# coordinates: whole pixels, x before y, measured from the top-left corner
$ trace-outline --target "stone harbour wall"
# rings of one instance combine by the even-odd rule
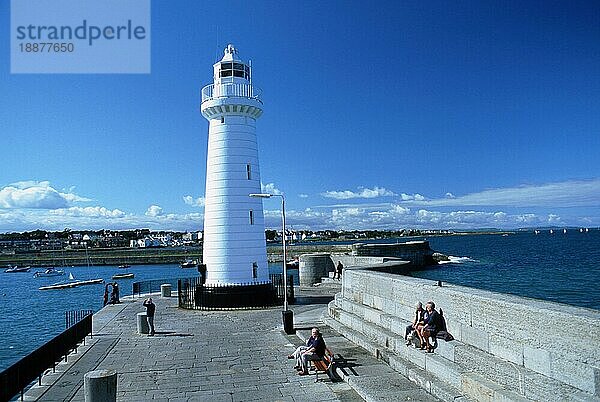
[[[352,245],[352,256],[393,257],[402,259],[410,262],[415,267],[421,267],[435,263],[432,256],[434,252],[431,248],[428,241],[425,240],[421,241],[413,241],[401,243],[368,244],[364,243],[357,243]]]
[[[378,263],[360,268],[345,270],[342,280],[342,290],[330,305],[329,314],[341,331],[345,328],[366,345],[373,345],[373,353],[387,357],[390,362],[408,360],[410,364],[394,363],[410,376],[410,367],[414,367],[437,381],[447,382],[454,391],[452,398],[462,396],[477,400],[600,400],[600,311],[465,287],[445,283],[440,287],[433,281],[375,271]],[[449,332],[455,337],[455,341],[448,342],[440,341],[435,353],[430,355],[403,345],[404,328],[412,319],[416,302],[430,300],[443,309]]]

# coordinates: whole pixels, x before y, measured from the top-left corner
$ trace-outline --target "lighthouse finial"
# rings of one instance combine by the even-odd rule
[[[238,53],[237,49],[231,44],[228,44],[224,51],[225,54],[229,54],[234,55]]]

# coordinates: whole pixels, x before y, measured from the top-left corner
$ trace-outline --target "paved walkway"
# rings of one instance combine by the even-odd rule
[[[363,400],[344,382],[314,382],[314,376],[299,377],[286,357],[300,342],[297,336],[282,333],[281,309],[210,312],[182,310],[176,307],[176,298],[153,297],[157,308],[155,321],[157,334],[153,337],[136,334],[136,313],[144,311],[141,300],[125,301],[121,304],[108,306],[95,315],[93,338],[86,341],[87,346],[78,348],[78,354],[69,356],[69,362],[59,364],[56,373],[44,375],[41,387],[36,386],[27,392],[25,400],[58,401],[83,401],[83,373],[95,369],[115,369],[118,373],[118,401],[197,401],[201,400],[222,401],[266,400],[273,401],[359,401]]]
[[[118,374],[117,401],[246,401],[250,400],[287,401],[359,401],[408,400],[431,401],[431,396],[372,356],[321,323],[328,302],[340,284],[334,284],[298,291],[298,304],[289,306],[294,312],[298,335],[286,335],[282,330],[281,309],[206,312],[177,309],[177,298],[152,297],[157,307],[155,322],[157,332],[155,337],[136,334],[136,314],[144,310],[141,299],[127,300],[118,305],[109,305],[94,315],[93,337],[64,363],[58,365],[55,373],[50,372],[43,377],[42,386],[35,385],[25,394],[25,400],[56,401],[84,401],[83,376],[86,372],[97,369],[115,369]],[[336,355],[338,381],[327,380],[316,383],[315,376],[301,377],[292,369],[293,361],[285,359],[308,335],[312,326],[320,326],[328,345]]]

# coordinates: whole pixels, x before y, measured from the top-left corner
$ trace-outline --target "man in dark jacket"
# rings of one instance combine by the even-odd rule
[[[287,357],[292,357],[297,358],[297,366],[299,371],[298,375],[307,375],[308,371],[309,361],[316,360],[321,360],[327,351],[331,355],[331,351],[326,346],[321,333],[317,328],[313,328],[311,332],[311,337],[307,340],[306,345],[298,348],[295,353]]]
[[[154,322],[155,305],[152,300],[152,298],[148,298],[143,302],[143,306],[146,307],[147,320],[149,328],[149,336],[154,336],[155,333]]]

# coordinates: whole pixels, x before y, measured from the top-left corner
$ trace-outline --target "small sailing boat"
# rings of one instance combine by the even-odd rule
[[[69,278],[70,282],[57,283],[52,285],[44,286],[40,287],[39,290],[47,290],[64,289],[71,288],[88,285],[96,284],[100,284],[104,283],[104,279],[96,279],[76,281],[72,273],[69,273]]]
[[[66,275],[64,270],[58,270],[53,267],[51,267],[43,271],[38,271],[33,274],[34,278],[43,277],[50,277]]]

